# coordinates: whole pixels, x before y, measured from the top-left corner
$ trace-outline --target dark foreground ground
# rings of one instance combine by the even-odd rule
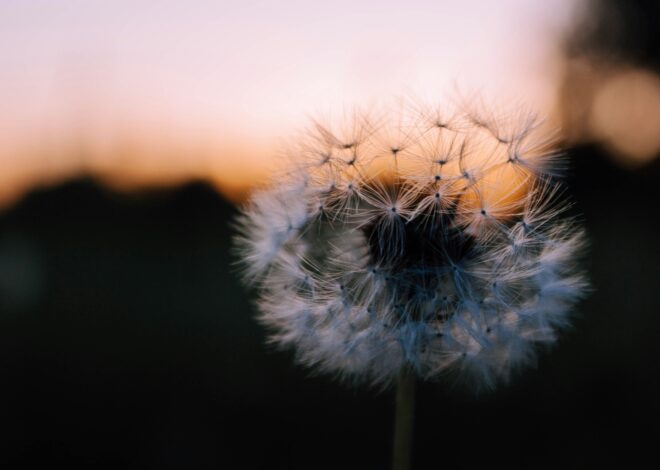
[[[110,193],[86,179],[35,192],[0,217],[0,430],[0,468],[67,465],[63,468],[302,469],[384,469],[389,465],[393,397],[392,393],[350,388],[293,366],[291,353],[276,352],[264,344],[264,331],[255,323],[250,293],[241,287],[230,266],[230,224],[236,210],[205,184],[127,196]],[[419,389],[414,456],[416,468],[571,468],[635,468],[634,461],[648,454],[655,462],[660,412],[660,282],[659,230],[660,173],[658,163],[637,172],[623,172],[589,150],[576,151],[569,189],[591,238],[591,252],[586,264],[596,291],[580,306],[581,314],[554,349],[541,356],[538,366],[499,392],[475,399],[448,390],[441,384],[425,384]]]

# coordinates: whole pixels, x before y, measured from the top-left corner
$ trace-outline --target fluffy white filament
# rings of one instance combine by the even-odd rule
[[[574,262],[585,240],[573,221],[561,220],[560,155],[533,115],[520,113],[506,118],[483,112],[433,109],[370,118],[356,111],[336,127],[316,123],[291,151],[290,163],[268,188],[255,193],[240,218],[238,242],[245,278],[259,288],[260,320],[271,330],[273,341],[295,349],[301,362],[346,377],[381,384],[390,383],[404,366],[428,380],[451,372],[476,388],[490,387],[507,378],[512,370],[533,360],[537,344],[554,342],[558,328],[566,326],[573,306],[586,290],[586,282]]]

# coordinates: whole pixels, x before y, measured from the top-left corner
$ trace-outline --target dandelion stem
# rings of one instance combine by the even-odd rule
[[[400,371],[397,383],[395,421],[392,470],[410,470],[411,466],[412,437],[413,431],[415,395],[415,377],[412,371],[405,368]]]

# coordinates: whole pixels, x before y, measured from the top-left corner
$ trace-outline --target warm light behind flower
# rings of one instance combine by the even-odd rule
[[[605,144],[610,150],[633,166],[642,165],[660,154],[660,76],[651,72],[633,69],[620,71],[607,80],[597,92],[593,104],[591,119],[591,126],[594,137]]]
[[[560,97],[560,111],[564,129],[564,135],[569,144],[588,143],[595,143],[600,145],[622,165],[629,168],[637,168],[651,162],[660,155],[660,75],[644,68],[623,63],[610,62],[587,57],[569,59],[565,64],[565,74],[563,88]]]

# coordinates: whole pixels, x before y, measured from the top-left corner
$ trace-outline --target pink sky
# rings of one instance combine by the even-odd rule
[[[121,184],[205,177],[225,187],[260,180],[282,140],[304,125],[308,116],[408,93],[427,99],[440,100],[450,96],[455,84],[464,90],[477,90],[500,101],[521,100],[549,113],[557,80],[558,39],[575,15],[579,0],[421,1],[396,2],[386,1],[189,1],[3,0],[0,4],[0,98],[4,111],[0,119],[0,199],[13,197],[29,185],[56,180],[87,171]]]

